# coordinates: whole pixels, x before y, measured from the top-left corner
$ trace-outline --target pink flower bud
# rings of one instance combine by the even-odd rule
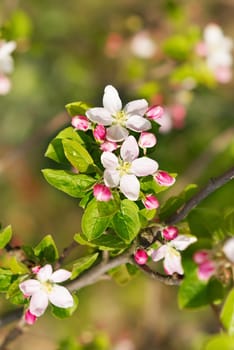
[[[143,265],[147,262],[148,258],[148,256],[145,250],[142,249],[138,249],[135,254],[134,256],[134,260],[135,260],[137,264],[142,265]]]
[[[94,138],[98,141],[104,141],[106,136],[106,130],[104,126],[100,124],[101,125],[97,125],[94,130],[93,132]]]
[[[36,316],[32,314],[28,309],[25,313],[24,318],[25,318],[25,322],[30,325],[32,325],[36,322],[37,318]]]
[[[117,143],[110,141],[106,141],[104,142],[100,145],[100,149],[103,151],[111,152],[117,149],[118,147]]]
[[[150,148],[156,145],[157,141],[155,135],[152,133],[146,132],[142,132],[140,135],[140,137],[138,143],[141,148]]]
[[[147,195],[143,201],[142,201],[144,205],[146,208],[147,209],[151,210],[152,209],[157,209],[159,206],[159,202],[158,200],[154,195],[150,194],[148,195]]]
[[[164,111],[162,107],[158,105],[157,105],[150,107],[146,112],[146,116],[150,119],[156,121],[162,117],[164,113]]]
[[[37,265],[39,266],[35,266],[31,269],[34,274],[37,274],[41,268],[41,266]]]
[[[79,130],[83,131],[87,131],[89,128],[90,123],[89,122],[88,118],[86,116],[78,115],[76,116],[74,116],[71,121],[72,126],[76,129]]]
[[[202,263],[198,266],[198,278],[201,280],[206,281],[213,275],[214,275],[216,269],[214,261],[208,260]]]
[[[93,188],[93,193],[94,197],[99,201],[103,201],[106,202],[112,199],[112,194],[109,188],[109,187],[106,186],[102,184],[95,184]]]
[[[171,240],[175,239],[178,235],[179,231],[177,228],[178,227],[172,226],[168,226],[167,228],[163,229],[162,234],[165,239],[170,241]]]
[[[194,253],[193,257],[193,261],[197,264],[199,265],[209,260],[209,256],[208,252],[204,250],[201,250]]]
[[[155,180],[159,185],[164,186],[168,186],[168,187],[173,185],[175,182],[175,178],[170,175],[165,171],[159,170],[154,177]]]

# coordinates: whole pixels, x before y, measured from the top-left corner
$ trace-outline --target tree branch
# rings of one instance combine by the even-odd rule
[[[164,222],[169,225],[178,223],[178,222],[182,220],[188,215],[190,211],[206,198],[212,193],[221,187],[234,178],[234,167],[232,167],[224,173],[218,177],[210,179],[210,182],[197,193],[189,200],[179,209],[173,214],[168,218]]]

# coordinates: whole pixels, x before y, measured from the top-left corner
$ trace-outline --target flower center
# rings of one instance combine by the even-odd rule
[[[48,293],[52,291],[53,286],[51,282],[47,281],[45,282],[43,282],[42,285],[44,290]]]
[[[115,124],[119,125],[124,126],[127,120],[126,114],[122,111],[120,111],[116,113],[113,117],[115,119],[113,124]]]
[[[120,177],[124,175],[125,174],[126,174],[130,173],[131,163],[127,162],[125,162],[122,160],[120,160],[119,165],[120,166],[116,169],[120,172]]]

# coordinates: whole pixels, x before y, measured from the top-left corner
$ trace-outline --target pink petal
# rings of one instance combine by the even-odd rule
[[[226,256],[230,261],[234,263],[234,237],[229,239],[224,243],[223,250],[223,251]]]
[[[174,249],[172,248],[168,250],[165,256],[164,263],[163,263],[165,270],[167,274],[172,275],[173,273],[177,273],[183,276],[184,272],[181,261],[181,254]]]
[[[42,282],[45,282],[49,280],[53,272],[52,267],[52,266],[48,264],[46,265],[40,269],[38,273],[37,274],[37,279]]]
[[[93,131],[94,138],[98,141],[104,141],[106,136],[106,130],[104,126],[102,125],[97,125]]]
[[[50,278],[50,281],[57,283],[66,281],[68,279],[71,277],[71,272],[64,269],[60,269],[54,272],[53,273]]]
[[[25,312],[24,319],[25,317],[25,322],[29,325],[31,325],[35,323],[37,319],[38,318],[34,315],[28,310]]]
[[[122,159],[126,162],[131,162],[138,157],[139,154],[139,150],[138,145],[136,140],[133,136],[129,136],[123,143],[120,150],[120,154]]]
[[[104,142],[100,145],[100,149],[103,151],[107,152],[111,152],[117,149],[118,147],[117,143],[115,142],[110,141],[106,141]]]
[[[69,291],[64,287],[62,286],[54,285],[51,292],[48,295],[49,301],[54,305],[61,308],[67,308],[72,307],[74,303],[73,298]]]
[[[206,281],[215,273],[216,269],[214,262],[210,260],[208,260],[199,265],[198,270],[198,278],[201,280]]]
[[[102,184],[96,184],[93,188],[93,194],[95,198],[99,201],[103,201],[105,202],[109,201],[112,197],[112,194],[109,188],[109,187],[106,186]]]
[[[166,245],[162,245],[162,246],[152,252],[151,256],[152,260],[157,262],[158,261],[164,258],[167,252],[168,248]]]
[[[86,115],[92,122],[106,126],[111,125],[113,121],[113,119],[109,111],[104,108],[100,107],[94,107],[96,108],[92,108],[87,111],[86,110]]]
[[[126,139],[128,135],[128,130],[120,125],[113,125],[107,129],[107,133],[106,136],[107,140],[115,142],[120,142]]]
[[[134,260],[135,260],[137,264],[142,265],[143,265],[147,262],[148,258],[147,252],[146,251],[142,249],[138,249],[135,253],[134,256]]]
[[[150,148],[156,145],[157,140],[156,139],[155,135],[152,133],[146,132],[142,132],[138,141],[139,146],[142,148]]]
[[[138,199],[140,190],[140,184],[138,180],[135,175],[126,175],[128,174],[124,175],[120,178],[120,189],[123,194],[130,200],[135,201]]]
[[[151,175],[157,171],[158,167],[158,163],[155,161],[147,157],[140,157],[142,158],[135,159],[132,163],[131,169],[133,173],[137,176],[144,176]]]
[[[115,170],[118,166],[119,164],[118,159],[116,155],[110,152],[103,152],[101,156],[101,162],[105,169]]]
[[[144,205],[146,208],[147,209],[151,210],[153,209],[157,209],[159,206],[159,202],[157,198],[153,195],[147,195],[143,201],[142,201]]]
[[[164,111],[162,107],[158,105],[156,105],[151,107],[147,110],[146,115],[148,118],[153,120],[156,121],[162,117],[164,113]]]
[[[139,132],[145,131],[151,129],[151,122],[146,119],[140,116],[136,115],[133,116],[132,116],[127,120],[126,124],[125,124],[127,128],[134,131]]]
[[[104,173],[104,179],[105,185],[111,188],[113,187],[117,187],[119,184],[120,180],[120,176],[119,171],[113,170],[105,170]]]
[[[6,76],[5,77],[2,73],[0,76],[0,95],[6,95],[11,89],[11,83],[10,79]]]
[[[115,114],[122,109],[122,103],[119,96],[118,91],[111,85],[109,85],[105,87],[103,99],[103,105],[106,110],[108,110],[111,114]]]
[[[47,293],[42,290],[40,290],[32,295],[29,306],[29,311],[34,315],[38,317],[40,317],[45,311],[48,305],[48,298]]]
[[[22,291],[25,296],[30,296],[36,292],[40,289],[41,283],[37,280],[33,279],[29,279],[19,284],[19,287],[21,291]]]
[[[175,182],[175,178],[170,175],[170,174],[165,171],[159,170],[155,176],[154,177],[155,181],[160,185],[163,186],[172,186]]]
[[[169,241],[174,240],[178,235],[179,231],[177,227],[173,226],[169,226],[164,229],[163,228],[162,234],[165,239]]]
[[[71,123],[74,128],[78,130],[87,131],[89,128],[90,123],[88,119],[87,118],[87,117],[81,115],[77,115],[72,118]]]
[[[170,242],[172,246],[178,250],[182,251],[186,249],[189,245],[196,242],[197,240],[198,239],[194,236],[184,235],[180,235],[178,236]]]
[[[195,263],[199,265],[209,260],[209,253],[207,251],[203,250],[198,250],[200,251],[195,252],[193,256],[193,260]]]
[[[133,115],[136,115],[143,116],[147,110],[148,106],[148,104],[146,100],[144,99],[139,99],[130,102],[126,104],[124,108],[124,112],[130,117]]]

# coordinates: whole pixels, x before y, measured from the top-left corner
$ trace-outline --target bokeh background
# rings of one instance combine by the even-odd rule
[[[0,219],[3,226],[12,224],[15,244],[37,244],[45,234],[52,234],[60,250],[71,242],[73,235],[80,230],[80,218],[82,213],[77,201],[50,187],[42,177],[40,169],[55,166],[43,156],[48,143],[58,131],[71,123],[64,107],[67,103],[82,100],[94,106],[100,105],[105,84],[113,84],[119,91],[124,102],[145,97],[153,102],[157,94],[165,93],[165,102],[174,91],[167,91],[167,80],[170,75],[170,64],[168,72],[160,53],[160,43],[166,38],[177,33],[181,34],[194,30],[202,31],[207,23],[214,22],[221,26],[227,36],[234,38],[234,4],[232,0],[179,1],[169,0],[120,0],[116,1],[96,0],[39,0],[1,0],[0,5],[0,24],[3,28],[2,35],[17,42],[17,48],[14,53],[15,69],[11,76],[12,89],[8,95],[0,97]],[[88,344],[95,338],[96,344],[90,345],[89,349],[112,350],[173,350],[180,349],[191,350],[202,349],[202,345],[207,337],[218,330],[219,326],[211,310],[207,309],[196,311],[179,311],[177,304],[176,287],[166,287],[140,275],[124,287],[109,281],[103,281],[79,292],[80,306],[71,320],[64,321],[56,320],[49,313],[9,348],[18,350],[39,349],[50,350],[59,349],[76,350],[75,340]],[[196,183],[201,187],[211,176],[216,176],[233,164],[234,154],[234,105],[233,96],[234,80],[226,84],[198,84],[188,105],[186,118],[183,128],[172,129],[168,134],[158,134],[158,152],[157,159],[161,168],[178,174],[177,184],[159,201],[164,201],[168,196],[177,193],[190,183]],[[147,59],[134,55],[130,49],[132,37],[142,31],[148,31],[155,42],[157,52],[153,58]],[[229,184],[205,201],[211,208],[220,209],[226,206],[233,206],[233,184]],[[10,309],[8,305],[1,301],[1,314]],[[68,344],[65,340],[69,335],[74,339]],[[0,329],[0,339],[7,330]]]

